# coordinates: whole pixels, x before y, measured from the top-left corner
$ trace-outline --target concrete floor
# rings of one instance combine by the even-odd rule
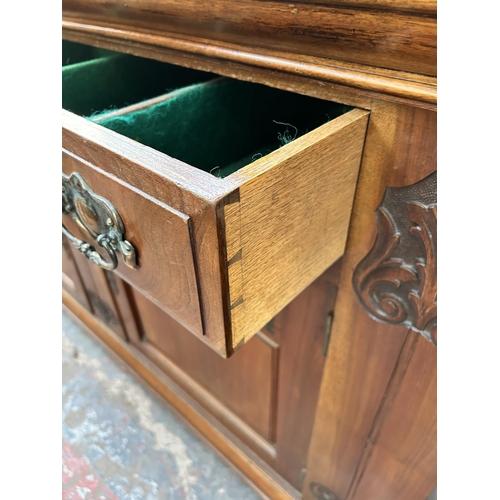
[[[203,500],[259,500],[259,496],[251,489],[208,448],[130,374],[117,358],[111,356],[90,338],[81,327],[63,312],[63,399],[63,437],[62,441],[63,459],[63,500],[178,500],[182,499]]]

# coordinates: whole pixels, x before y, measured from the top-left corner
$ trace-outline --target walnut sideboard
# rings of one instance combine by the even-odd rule
[[[431,0],[306,0],[291,4],[279,0],[143,1],[63,0],[63,133],[62,138],[63,304],[97,338],[117,354],[265,498],[323,500],[425,500],[436,492],[436,347],[437,343],[436,232],[436,3]]]

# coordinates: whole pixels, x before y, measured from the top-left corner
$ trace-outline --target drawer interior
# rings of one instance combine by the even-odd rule
[[[63,40],[62,45],[62,66],[65,66],[111,55],[115,53],[108,50]]]
[[[100,121],[102,125],[160,151],[219,177],[224,177],[244,166],[262,157],[343,113],[347,107],[286,92],[256,84],[227,79],[197,85],[178,93],[171,98],[142,109]]]
[[[128,55],[114,55],[80,63],[63,68],[63,107],[119,133],[218,177],[224,177],[291,142],[305,134],[352,109],[347,106],[251,83],[223,78],[214,79],[214,75]],[[146,105],[105,115],[105,112],[145,100],[162,94],[163,98]]]
[[[189,69],[152,60],[123,54],[110,53],[112,54],[67,65],[62,68],[62,107],[78,115],[95,119],[102,114],[114,110],[152,98],[192,84],[209,80],[215,78],[212,74]]]

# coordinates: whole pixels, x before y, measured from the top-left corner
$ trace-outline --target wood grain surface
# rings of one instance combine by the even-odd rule
[[[340,259],[316,280],[273,319],[273,340],[279,343],[279,370],[277,382],[277,403],[275,439],[278,459],[275,466],[276,470],[300,490],[303,484],[309,446],[325,360],[325,352],[328,345],[328,335],[334,313],[342,263]]]
[[[370,65],[306,55],[300,52],[294,53],[276,50],[271,43],[266,47],[251,47],[246,44],[237,44],[164,31],[139,31],[127,26],[96,24],[90,20],[72,17],[63,19],[63,35],[65,39],[108,49],[137,55],[244,80],[261,83],[279,88],[369,109],[371,98],[382,99],[435,109],[437,98],[436,77],[405,71],[382,68],[375,61]]]
[[[141,294],[134,292],[134,298],[143,329],[143,335],[138,346],[146,352],[173,378],[211,411],[216,411],[224,423],[242,437],[247,437],[257,442],[259,451],[262,446],[254,434],[260,435],[264,440],[271,441],[272,385],[273,380],[276,376],[276,364],[274,358],[274,348],[257,336],[249,342],[247,346],[228,360],[224,359],[188,332],[172,318],[153,304]],[[203,392],[210,394],[223,403],[226,411],[220,412]],[[274,447],[269,445],[263,449],[271,457],[275,455]],[[250,433],[244,429],[245,424],[251,427],[256,432]],[[237,418],[229,416],[229,412],[234,414],[243,422],[237,423]],[[199,384],[204,390],[194,388]],[[162,354],[167,360],[161,360]],[[177,366],[177,371],[172,365]]]
[[[64,290],[62,301],[167,401],[235,467],[242,471],[264,498],[318,500],[416,500],[425,498],[436,485],[436,347],[407,327],[383,324],[369,317],[353,289],[353,272],[375,243],[377,228],[375,213],[387,188],[414,185],[436,170],[436,0],[307,0],[293,5],[280,0],[249,0],[204,2],[147,1],[63,0],[63,38],[198,69],[371,110],[363,150],[368,111],[356,110],[326,125],[334,129],[348,116],[357,118],[335,135],[309,135],[225,179],[219,179],[76,116],[63,111],[63,147],[87,169],[128,188],[156,205],[186,216],[199,299],[197,337],[187,334],[184,327],[116,275],[92,268],[81,255],[72,250],[82,285],[96,296],[87,309]],[[363,155],[351,213],[353,195],[339,189],[328,161],[343,158],[352,164]],[[227,361],[203,344],[200,339],[226,357],[273,317],[272,322]],[[310,283],[345,250],[342,267],[338,264]],[[330,216],[346,223],[342,239]],[[355,186],[359,159],[346,184]],[[118,203],[123,210],[131,203],[118,195]],[[354,138],[361,146],[349,147]]]
[[[352,286],[352,275],[357,265],[372,247],[376,230],[375,212],[387,186],[405,186],[417,182],[436,170],[436,113],[408,107],[377,103],[372,109],[351,223],[332,332],[308,461],[307,474],[303,492],[304,499],[313,500],[311,485],[316,482],[326,487],[341,500],[346,499],[369,437],[375,417],[379,411],[387,388],[405,341],[408,329],[398,326],[384,325],[370,318],[359,302]],[[411,466],[408,459],[405,472],[397,472],[402,482],[405,473],[411,499],[412,469],[417,476],[427,469],[420,464],[433,459],[434,438],[429,434],[425,446],[427,455],[416,449]],[[419,485],[420,489],[428,487],[429,493],[434,486],[435,475],[429,474]],[[433,421],[436,408],[429,404],[419,418]],[[391,482],[384,491],[398,491],[402,484]],[[376,489],[367,498],[387,498],[378,496]],[[430,362],[427,369],[431,371],[436,368]]]
[[[436,0],[301,0],[301,3],[324,4],[322,5],[343,6],[357,8],[384,10],[390,10],[423,14],[437,14],[437,4]],[[261,0],[264,1],[275,1],[273,0]]]
[[[397,500],[403,498],[410,500],[417,500],[427,498],[435,486],[437,479],[437,456],[436,442],[437,424],[436,420],[437,390],[436,378],[437,350],[432,344],[423,338],[418,338],[418,333],[411,331],[408,335],[413,353],[402,353],[395,372],[402,372],[395,387],[388,386],[389,392],[376,420],[376,425],[372,430],[367,450],[360,464],[349,495],[349,500],[363,500],[367,498],[374,498],[374,491],[383,500]]]
[[[224,209],[233,348],[247,340],[343,254],[366,128],[368,113],[362,110],[353,110],[313,131],[227,177],[239,186],[239,203],[227,204]]]
[[[89,310],[98,318],[105,323],[110,330],[124,340],[128,339],[126,333],[118,308],[114,299],[114,294],[110,289],[103,270],[90,263],[81,253],[71,246],[71,251],[87,295],[89,299]]]
[[[171,0],[163,0],[159,2],[129,1],[125,4],[116,1],[90,0],[63,0],[63,15],[65,20],[70,21],[74,18],[93,24],[110,27],[128,27],[137,32],[168,33],[193,36],[255,48],[272,48],[292,54],[299,54],[435,76],[436,72],[436,19],[434,14],[416,15],[412,13],[374,9],[361,9],[343,5],[327,5],[320,3],[300,3],[292,4],[281,1],[264,2],[256,0],[240,0],[236,9],[232,0],[219,0],[201,4],[196,0],[187,0],[181,3]]]
[[[124,220],[128,239],[138,250],[139,270],[130,270],[121,264],[116,272],[226,357],[243,344],[343,254],[368,117],[368,111],[355,109],[325,124],[223,179],[219,179],[150,148],[69,113],[65,113],[64,142],[68,152],[64,157],[66,171],[83,170],[85,179],[99,192],[113,193],[112,201]]]
[[[82,281],[80,274],[73,257],[71,249],[71,244],[63,234],[62,239],[62,287],[85,307],[91,311],[88,296]]]

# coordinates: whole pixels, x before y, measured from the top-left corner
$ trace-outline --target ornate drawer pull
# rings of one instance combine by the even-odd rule
[[[68,176],[62,172],[62,212],[71,216],[78,226],[96,240],[98,244],[105,249],[111,261],[104,260],[93,246],[73,236],[63,224],[62,231],[76,248],[90,261],[107,270],[114,270],[118,265],[117,251],[121,254],[126,265],[131,268],[137,269],[135,248],[124,237],[125,229],[119,214],[110,202],[104,198],[95,194],[86,183],[79,173],[73,173]]]

